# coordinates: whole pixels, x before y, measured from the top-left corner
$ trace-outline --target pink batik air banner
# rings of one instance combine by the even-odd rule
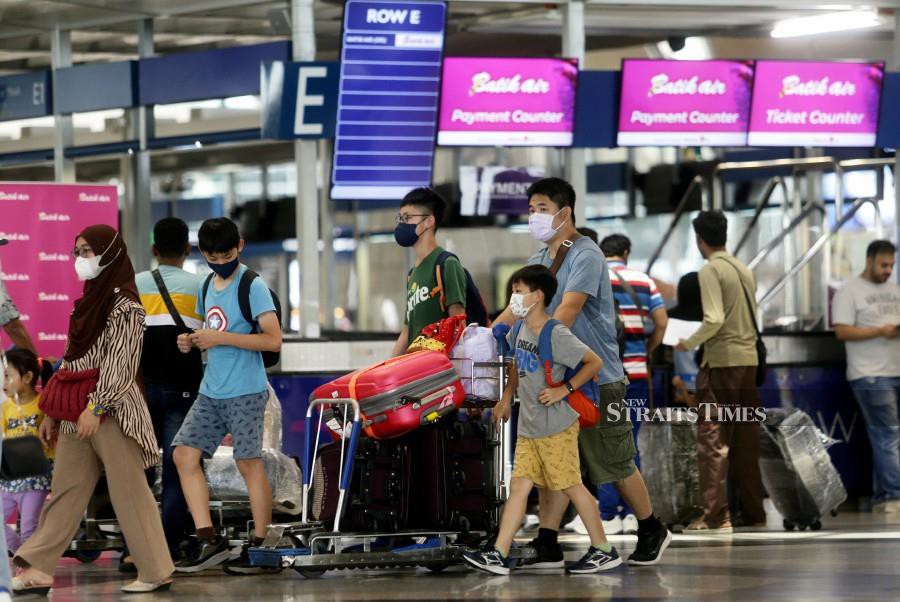
[[[40,354],[46,357],[61,357],[65,350],[69,319],[75,300],[81,297],[83,288],[75,273],[72,252],[77,234],[87,226],[102,223],[118,228],[118,196],[116,187],[97,185],[0,182],[0,237],[9,240],[8,244],[0,247],[2,275],[7,291],[21,314],[21,320],[29,332]],[[9,344],[9,338],[3,338],[4,347]]]
[[[748,143],[755,146],[815,146],[870,147],[875,146],[884,69],[883,63],[814,62],[759,61],[754,90]]]
[[[617,141],[620,146],[740,146],[746,145],[754,71],[752,62],[727,60],[689,61],[628,59],[623,62],[618,134]]]
[[[439,126],[437,141],[439,145],[467,146],[571,146],[573,139],[575,104],[578,70],[575,60],[540,58],[450,58],[444,59]]]

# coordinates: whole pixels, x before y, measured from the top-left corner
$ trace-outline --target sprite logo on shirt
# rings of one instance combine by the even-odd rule
[[[422,286],[421,287],[416,283],[412,283],[409,288],[408,295],[407,315],[409,316],[418,305],[433,297],[428,287]]]

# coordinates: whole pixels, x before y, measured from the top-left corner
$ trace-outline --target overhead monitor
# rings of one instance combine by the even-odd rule
[[[757,61],[748,144],[754,146],[873,147],[876,140],[881,93],[884,76],[884,64],[879,62],[817,62]]]
[[[444,59],[438,138],[438,145],[459,146],[540,146],[565,147],[572,145],[578,68],[575,60],[551,58],[470,58],[449,57]]]
[[[619,146],[741,146],[746,144],[754,70],[752,61],[722,60],[692,61],[626,59],[623,63],[617,142]]]

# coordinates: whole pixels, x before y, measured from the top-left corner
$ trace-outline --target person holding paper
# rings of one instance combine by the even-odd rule
[[[668,312],[669,320],[663,343],[675,347],[682,338],[688,338],[694,334],[703,321],[703,311],[698,272],[691,272],[682,276],[677,285],[677,305]],[[702,349],[696,352],[673,350],[674,375],[672,383],[677,401],[689,406],[696,405],[696,400],[693,394],[696,389],[696,378],[699,371],[698,360],[702,355]],[[685,336],[680,336],[683,329],[693,329]]]
[[[702,324],[695,334],[679,343],[675,349],[685,352],[703,345],[704,350],[697,379],[697,400],[701,408],[698,430],[698,460],[704,515],[686,528],[691,531],[732,532],[733,526],[727,497],[726,482],[730,474],[735,482],[741,521],[744,526],[764,526],[766,519],[763,504],[764,491],[759,468],[759,422],[741,423],[719,421],[717,407],[756,408],[760,403],[756,380],[758,360],[756,345],[755,303],[756,283],[752,272],[726,250],[727,218],[720,210],[701,211],[693,222],[697,245],[707,263],[699,273],[703,315]]]

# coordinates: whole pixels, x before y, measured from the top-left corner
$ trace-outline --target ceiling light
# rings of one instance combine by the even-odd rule
[[[772,38],[781,38],[805,36],[870,28],[879,26],[880,22],[877,11],[873,9],[865,10],[841,11],[806,17],[788,19],[776,22],[771,32]]]

